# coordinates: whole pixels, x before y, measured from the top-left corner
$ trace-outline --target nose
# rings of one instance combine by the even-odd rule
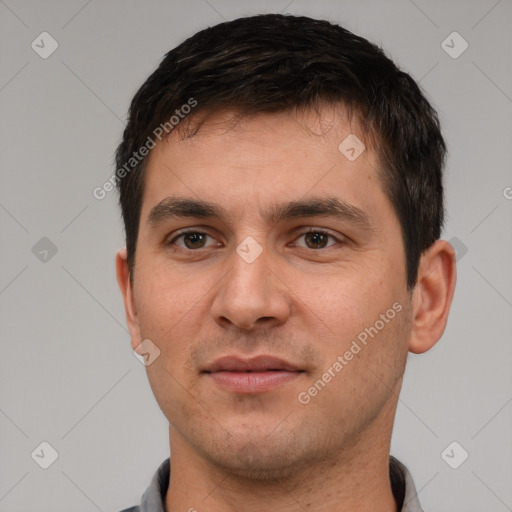
[[[212,304],[211,313],[216,322],[223,327],[233,325],[241,329],[250,330],[260,326],[265,328],[274,327],[285,323],[290,314],[291,305],[290,289],[286,286],[284,276],[280,276],[279,266],[271,256],[268,250],[264,249],[254,260],[242,257],[238,252],[234,251],[228,262],[229,270],[220,283]]]

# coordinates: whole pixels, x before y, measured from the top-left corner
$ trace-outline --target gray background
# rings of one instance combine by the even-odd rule
[[[113,173],[113,154],[122,132],[130,98],[168,50],[201,28],[251,13],[286,12],[333,20],[383,46],[396,62],[418,79],[439,111],[450,152],[446,174],[447,223],[443,238],[453,240],[459,250],[458,282],[449,323],[442,340],[424,356],[410,355],[392,441],[392,453],[410,467],[425,512],[500,512],[512,509],[512,346],[511,339],[512,287],[512,214],[512,69],[512,4],[510,0],[439,1],[413,0],[377,1],[222,1],[43,1],[0,0],[1,75],[0,79],[1,151],[0,225],[2,234],[0,277],[1,344],[0,369],[0,511],[115,511],[138,502],[158,464],[169,455],[167,424],[151,393],[143,365],[133,356],[114,273],[114,253],[124,242],[115,192],[99,202],[91,193]],[[42,469],[30,455],[45,440],[60,454],[48,469]],[[46,30],[60,45],[53,54],[44,60],[30,46]],[[453,59],[441,44],[455,30],[470,44],[464,53]],[[445,42],[456,52],[464,43],[455,36]],[[449,467],[461,462],[464,448],[470,457],[456,469]]]

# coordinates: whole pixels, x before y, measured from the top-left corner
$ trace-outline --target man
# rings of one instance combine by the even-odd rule
[[[411,475],[389,452],[392,428],[408,352],[424,353],[438,341],[445,328],[456,281],[454,249],[440,238],[444,215],[442,176],[445,148],[436,114],[411,77],[398,69],[378,47],[334,24],[309,18],[269,14],[240,19],[203,30],[170,52],[133,98],[124,137],[118,149],[116,178],[126,231],[126,247],[117,254],[117,278],[122,291],[133,350],[144,356],[148,378],[158,403],[169,422],[171,457],[163,462],[138,506],[127,510],[147,512],[304,511],[421,511]]]

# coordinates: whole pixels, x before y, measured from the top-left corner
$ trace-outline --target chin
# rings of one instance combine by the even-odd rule
[[[258,441],[247,441],[240,448],[236,448],[237,443],[233,443],[228,446],[224,446],[215,453],[204,454],[211,464],[223,472],[227,473],[242,479],[265,481],[270,480],[285,480],[295,475],[300,471],[307,468],[312,463],[309,454],[298,452],[296,446],[291,444],[292,436],[288,438],[286,445],[279,445],[275,442],[269,442],[268,436]]]
[[[239,454],[234,454],[232,459],[226,460],[225,456],[220,460],[218,459],[212,460],[213,464],[224,473],[227,473],[240,479],[257,480],[262,482],[266,481],[285,480],[295,475],[302,467],[306,468],[306,464],[299,464],[290,461],[286,464],[275,454],[265,458],[259,457],[254,457],[247,454]]]

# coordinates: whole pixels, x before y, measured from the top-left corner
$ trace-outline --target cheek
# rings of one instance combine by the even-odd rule
[[[325,334],[316,348],[321,353],[323,363],[319,373],[324,373],[338,361],[338,356],[342,357],[343,370],[335,373],[345,375],[342,380],[347,379],[343,386],[365,378],[365,372],[371,371],[387,380],[386,372],[396,375],[397,368],[401,366],[406,347],[407,334],[405,326],[408,322],[405,298],[403,292],[389,274],[384,278],[380,272],[370,273],[354,275],[350,278],[333,278],[327,281],[328,286],[317,288],[314,295],[310,294],[306,303],[309,317],[320,319],[317,325],[320,331]]]
[[[393,304],[392,295],[380,275],[371,270],[363,271],[342,271],[321,277],[317,275],[311,278],[297,280],[297,285],[293,288],[296,295],[310,309],[309,316],[313,313],[325,326],[333,337],[343,340],[348,336],[353,336],[376,320],[380,314]]]
[[[169,329],[188,313],[194,306],[198,299],[198,291],[197,280],[190,276],[181,275],[157,262],[158,256],[141,258],[140,262],[139,271],[136,275],[135,301],[141,325],[147,330],[163,331],[161,329]]]
[[[362,316],[356,311],[353,316],[339,317],[337,336],[329,347],[324,347],[324,364],[317,374],[313,376],[310,383],[315,389],[308,388],[317,395],[315,401],[320,410],[329,409],[336,412],[337,418],[341,425],[351,421],[347,417],[353,414],[360,419],[356,423],[365,421],[377,414],[390,397],[397,382],[403,374],[407,355],[407,349],[404,341],[407,337],[407,314],[405,306],[397,313],[398,305],[388,304],[382,311],[374,310],[376,314],[369,314],[369,320],[362,320]]]
[[[177,285],[169,280],[158,279],[154,274],[155,282],[144,291],[140,290],[139,298],[139,319],[142,338],[150,339],[160,350],[159,357],[150,365],[146,367],[148,379],[155,397],[162,411],[170,421],[178,415],[182,415],[187,411],[186,402],[190,397],[191,388],[190,348],[198,338],[198,322],[192,318],[198,315],[201,302],[197,303],[197,297],[189,293],[190,285]]]

